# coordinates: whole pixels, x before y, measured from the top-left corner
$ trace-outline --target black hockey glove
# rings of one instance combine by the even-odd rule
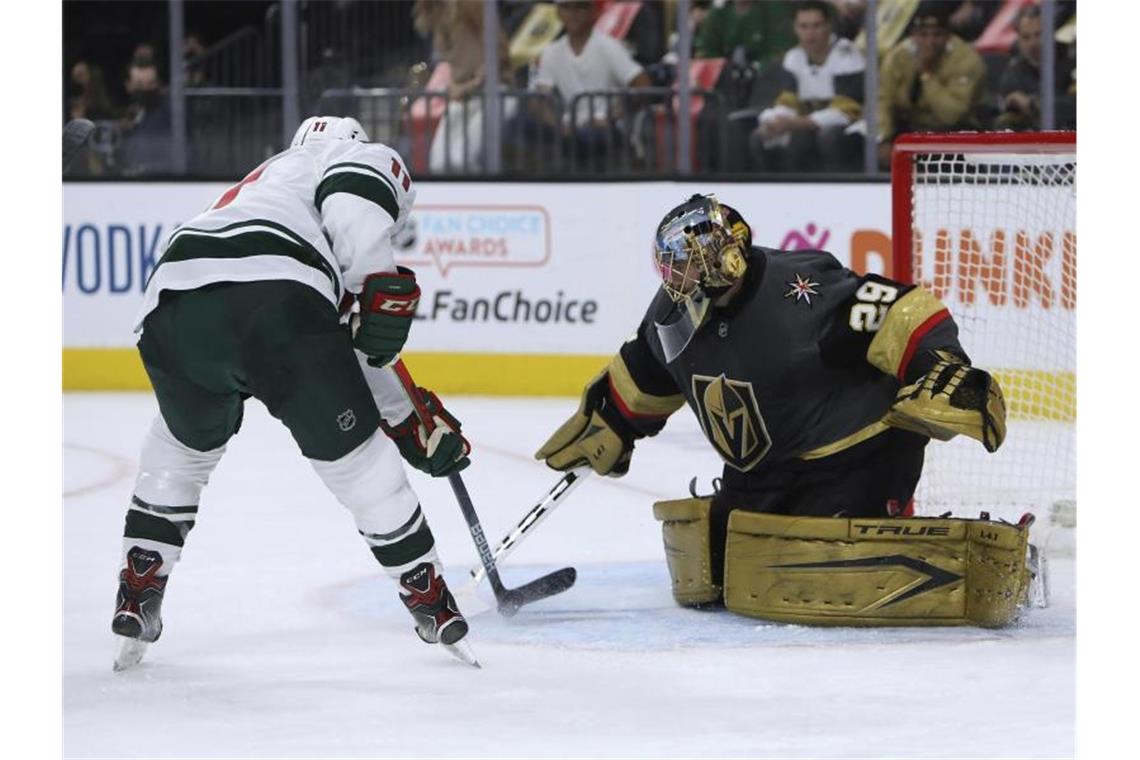
[[[559,428],[535,454],[536,459],[545,460],[547,465],[556,470],[563,471],[587,464],[598,474],[618,477],[627,473],[634,447],[635,435],[621,417],[610,398],[608,376],[604,371],[586,387],[577,412]]]
[[[460,422],[447,411],[434,393],[419,387],[417,391],[434,424],[430,434],[414,412],[397,426],[391,426],[381,420],[381,428],[396,444],[404,459],[414,467],[434,477],[442,477],[461,471],[471,463],[468,457],[472,447],[462,435]]]
[[[368,364],[378,367],[386,365],[399,354],[406,342],[420,297],[420,291],[412,271],[399,266],[396,273],[370,274],[366,279],[359,297],[360,307],[359,320],[353,331],[355,347],[369,357]]]

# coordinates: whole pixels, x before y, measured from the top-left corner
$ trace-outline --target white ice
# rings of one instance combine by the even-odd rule
[[[65,396],[64,728],[67,757],[357,757],[361,756],[612,757],[944,757],[1073,756],[1075,671],[1074,573],[1072,559],[1052,558],[1052,606],[1032,611],[1010,630],[940,629],[835,630],[768,624],[728,613],[681,610],[671,599],[653,500],[683,496],[694,474],[705,488],[720,466],[689,415],[679,414],[662,435],[639,445],[630,474],[621,480],[589,478],[508,560],[503,578],[511,586],[568,563],[580,569],[576,587],[505,620],[490,610],[473,616],[470,639],[484,666],[473,670],[418,640],[389,580],[383,578],[345,511],[325,490],[282,426],[254,401],[202,499],[199,518],[166,593],[163,635],[133,672],[113,673],[114,641],[109,629],[125,508],[130,494],[139,444],[156,407],[149,394],[72,394]],[[448,398],[476,447],[472,466],[463,474],[486,529],[496,539],[557,479],[529,455],[577,403],[572,400]],[[447,483],[412,474],[454,586],[478,560]]]

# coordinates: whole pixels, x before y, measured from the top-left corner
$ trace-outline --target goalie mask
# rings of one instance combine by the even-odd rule
[[[664,321],[655,324],[667,362],[672,362],[684,349],[707,317],[713,301],[742,279],[747,269],[746,251],[751,246],[751,234],[747,224],[736,210],[719,202],[714,196],[694,195],[685,203],[671,210],[658,226],[654,252],[655,262],[663,283],[663,289],[676,305]]]

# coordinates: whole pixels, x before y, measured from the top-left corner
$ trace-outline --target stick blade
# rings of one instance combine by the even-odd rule
[[[576,569],[572,567],[566,567],[538,578],[515,589],[509,590],[506,596],[499,601],[498,609],[500,613],[507,617],[512,616],[523,606],[563,592],[572,587],[576,580]]]

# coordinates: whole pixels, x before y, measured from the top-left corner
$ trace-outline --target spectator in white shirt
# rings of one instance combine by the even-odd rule
[[[853,42],[832,33],[832,7],[821,0],[806,0],[798,4],[794,14],[793,29],[799,44],[787,52],[783,58],[781,91],[772,105],[761,112],[758,125],[749,141],[753,157],[767,169],[794,171],[826,170],[831,171],[853,170],[857,168],[862,138],[855,134],[847,134],[848,127],[862,116],[864,58]]]
[[[557,91],[565,107],[561,128],[577,141],[578,153],[597,156],[614,140],[614,119],[621,114],[614,98],[584,98],[577,103],[573,114],[569,113],[571,101],[581,92],[646,87],[650,85],[649,76],[617,39],[593,31],[595,5],[588,0],[559,0],[557,9],[565,34],[547,46],[540,56],[536,74],[531,83],[532,89],[541,92]],[[547,111],[543,119],[549,124],[554,118]]]

